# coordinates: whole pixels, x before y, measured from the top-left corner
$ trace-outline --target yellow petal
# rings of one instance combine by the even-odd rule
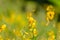
[[[6,25],[4,23],[2,26],[3,31],[6,27]]]

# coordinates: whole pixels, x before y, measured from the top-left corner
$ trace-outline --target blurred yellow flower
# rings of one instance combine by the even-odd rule
[[[47,10],[46,8],[47,12],[46,16],[47,24],[46,24],[47,26],[50,22],[51,19],[52,21],[55,15],[55,12],[53,11],[55,11],[52,5],[47,6]]]
[[[36,20],[32,17],[31,17],[27,20],[29,20],[29,26],[33,27],[33,29],[36,25]]]
[[[51,36],[47,39],[50,40],[55,40],[55,36],[53,36],[55,35]]]
[[[37,30],[38,29],[34,28],[33,33],[33,34],[36,38],[37,34]]]
[[[1,31],[5,30],[6,26],[4,23],[0,28],[0,32],[3,32]]]
[[[47,6],[47,9],[45,10],[50,11],[54,11],[54,9],[52,5]]]
[[[55,13],[51,11],[47,12],[47,16],[51,21],[54,17],[54,15]]]
[[[33,23],[32,24],[32,28],[35,28],[36,24],[35,22]]]
[[[53,38],[51,39],[55,39],[55,35],[50,36]]]
[[[33,18],[31,12],[28,17],[29,24],[29,28],[34,28],[36,24],[35,22],[37,21]]]
[[[48,34],[49,35],[48,40],[54,40],[55,38],[55,36],[53,31],[49,31]]]
[[[30,17],[29,19],[29,23],[31,23],[32,24],[34,20],[33,17]]]
[[[2,27],[3,31],[6,27],[6,24],[3,24]]]
[[[35,25],[36,27],[36,20],[32,17],[32,13],[30,13],[27,19],[28,19],[29,23],[29,31],[34,34],[31,34],[36,37],[37,35],[37,31]]]
[[[48,40],[55,40],[53,39],[49,37]]]

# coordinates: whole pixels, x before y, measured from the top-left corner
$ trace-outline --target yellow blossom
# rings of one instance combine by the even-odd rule
[[[55,35],[51,35],[53,36],[49,36],[48,39],[49,40],[54,40],[55,39]]]
[[[33,23],[32,24],[32,28],[35,28],[36,24],[35,22]]]
[[[48,40],[55,40],[53,39],[49,37]]]
[[[55,15],[54,11],[51,11],[47,12],[47,16],[51,21],[54,17],[54,13]]]
[[[30,17],[29,19],[29,23],[31,23],[31,25],[34,21],[33,17]]]
[[[34,17],[31,17],[27,20],[29,20],[29,28],[34,28],[36,25],[36,20],[32,18]]]
[[[33,33],[35,37],[37,36],[37,32],[36,28],[34,28]]]
[[[54,40],[55,39],[55,35],[51,35],[53,36],[49,36],[48,40]]]
[[[49,31],[48,34],[49,35],[48,40],[54,40],[55,38],[55,36],[53,31]]]
[[[1,31],[5,30],[6,26],[4,23],[0,28],[0,32],[3,32]]]
[[[28,17],[29,25],[29,30],[30,30],[36,38],[37,35],[37,31],[35,25],[36,27],[36,20],[32,17],[32,13],[30,13]],[[32,31],[33,31],[34,32],[32,32]]]
[[[6,27],[6,25],[4,23],[1,28],[4,30]]]
[[[47,9],[45,10],[49,11],[53,11],[54,9],[52,5],[47,6]]]
[[[50,36],[53,38],[51,39],[55,39],[55,35]]]
[[[29,20],[29,26],[32,26],[34,28],[36,24],[36,20],[33,19],[33,17],[30,17]]]
[[[55,11],[52,5],[49,5],[46,10],[47,10],[47,14],[46,18],[47,20],[47,24],[45,25],[48,25],[50,20],[52,20],[54,18],[55,12],[53,11]]]

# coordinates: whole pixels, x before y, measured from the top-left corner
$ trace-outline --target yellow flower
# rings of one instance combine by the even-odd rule
[[[48,40],[54,40],[55,39],[55,35],[53,35],[49,37]]]
[[[31,16],[29,20],[29,26],[33,28],[34,28],[36,24],[36,20],[34,20]]]
[[[48,40],[55,40],[55,35],[53,35],[49,37]]]
[[[35,22],[33,21],[35,21],[31,16],[29,19],[29,27],[35,27]]]
[[[53,38],[51,39],[55,39],[55,35],[50,36]]]
[[[32,17],[32,13],[29,13],[28,18],[27,16],[29,23],[29,27],[30,29],[28,30],[33,31],[33,35],[36,36],[37,36],[37,31],[35,27],[36,25],[36,20]]]
[[[45,10],[50,11],[54,11],[54,9],[52,5],[47,6],[47,9]]]
[[[32,28],[35,28],[36,24],[35,22],[33,23],[32,24]]]
[[[47,16],[51,21],[54,17],[54,15],[55,13],[51,11],[47,12]]]
[[[30,17],[29,19],[29,23],[31,23],[32,24],[34,20],[33,17]]]
[[[55,38],[54,32],[53,31],[49,31],[48,33],[49,37],[48,40],[54,40]]]
[[[48,39],[49,40],[55,40],[50,37]]]
[[[33,33],[36,38],[37,35],[37,30],[38,29],[34,28]]]
[[[3,24],[0,29],[0,31],[1,33],[4,29],[5,31],[6,26],[7,25]]]
[[[6,25],[4,23],[2,26],[3,31],[6,27]]]

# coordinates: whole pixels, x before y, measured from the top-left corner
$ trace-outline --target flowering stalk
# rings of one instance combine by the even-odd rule
[[[29,30],[32,34],[33,32],[33,39],[36,39],[34,37],[38,36],[37,35],[36,23],[36,20],[32,17],[32,13],[29,13],[27,16],[27,18],[29,22]]]
[[[48,40],[55,40],[55,36],[53,31],[49,31],[51,32],[48,32],[48,37],[49,35]]]
[[[46,18],[47,22],[46,26],[47,25],[50,23],[50,20],[53,20],[55,13],[54,11],[56,11],[52,8],[54,7],[50,5],[50,6],[47,7],[47,13]]]

